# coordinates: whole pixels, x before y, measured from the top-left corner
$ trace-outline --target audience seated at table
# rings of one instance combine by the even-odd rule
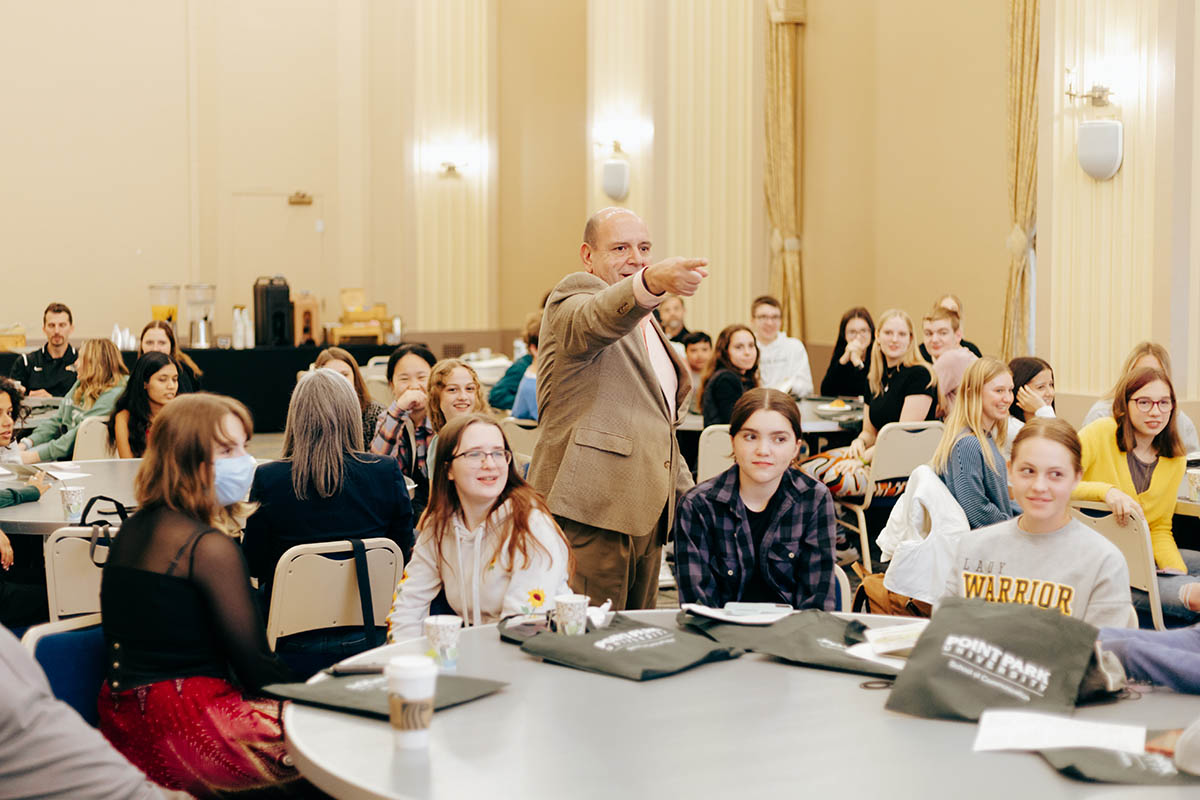
[[[923,342],[920,350],[922,357],[934,365],[942,355],[962,348],[959,321],[956,313],[941,306],[935,306],[922,318]]]
[[[179,369],[179,384],[178,395],[202,390],[200,379],[204,373],[191,357],[178,346],[173,327],[170,323],[162,320],[152,320],[143,328],[139,338],[138,357],[148,352],[160,352],[170,356]]]
[[[127,370],[119,352],[111,341],[104,339],[90,339],[82,346],[76,363],[78,379],[64,398],[61,408],[56,416],[38,425],[30,435],[20,441],[19,460],[26,463],[69,459],[73,453],[76,434],[83,420],[92,417],[104,419],[112,414],[117,400],[124,389]]]
[[[681,500],[674,524],[675,559],[680,601],[719,607],[731,601],[784,603],[796,608],[834,609],[835,520],[831,495],[824,485],[789,467],[800,451],[801,419],[797,404],[791,397],[774,389],[758,388],[745,392],[734,406],[730,421],[734,466],[690,490]]]
[[[745,392],[759,386],[759,352],[753,332],[747,326],[735,323],[724,328],[717,337],[713,355],[702,378],[700,390],[704,426],[729,423],[734,405]]]
[[[20,452],[14,440],[14,433],[17,424],[27,413],[28,409],[22,406],[23,393],[16,383],[9,379],[0,377],[0,453],[8,454],[10,464]],[[43,474],[36,481],[32,478],[24,485],[18,488],[8,488],[0,489],[0,508],[27,502],[37,502],[48,487]],[[0,566],[7,570],[11,565],[11,549],[6,539],[0,531]]]
[[[860,306],[849,309],[841,318],[837,338],[829,364],[821,384],[821,395],[834,397],[866,397],[869,393],[868,377],[871,348],[875,334],[874,322],[868,310]]]
[[[537,355],[541,321],[541,314],[530,314],[526,321],[524,336],[524,340],[531,357],[530,365],[521,379],[513,406],[511,416],[517,419],[537,421],[538,417],[536,386]]]
[[[10,377],[20,384],[29,397],[40,398],[65,395],[76,382],[76,369],[77,353],[69,341],[73,328],[73,314],[65,304],[53,302],[46,307],[43,314],[43,330],[47,340],[43,347],[35,351],[23,354],[15,360],[10,370]]]
[[[1074,429],[1063,420],[1036,418],[1023,428],[1014,442],[1008,473],[1013,495],[1020,512],[1017,517],[979,529],[972,534],[959,537],[954,569],[947,583],[946,595],[984,599],[990,602],[1032,605],[1055,610],[1097,626],[1125,626],[1130,620],[1131,597],[1127,565],[1121,551],[1104,536],[1070,516],[1071,494],[1082,478],[1082,446]]]
[[[359,366],[351,353],[340,347],[332,346],[320,352],[314,362],[316,369],[327,368],[339,373],[350,382],[356,394],[361,412],[361,418],[363,437],[363,449],[371,443],[381,419],[386,411],[384,407],[371,399]]]
[[[1007,424],[1012,397],[1012,377],[1006,364],[986,356],[976,360],[967,368],[931,464],[962,508],[972,529],[1008,520],[1020,512],[1009,496],[1005,464],[1000,448],[1006,442]]]
[[[363,452],[359,401],[349,383],[331,370],[319,369],[305,374],[296,385],[289,407],[281,460],[258,465],[249,499],[259,506],[246,522],[243,546],[251,575],[258,580],[264,609],[268,608],[277,561],[287,549],[297,545],[350,539],[389,538],[400,547],[406,562],[411,556],[413,537],[411,502],[397,460]],[[277,652],[326,653],[343,657],[359,652],[369,646],[361,625],[349,630],[315,631],[281,639],[277,644]]]
[[[513,451],[497,422],[485,414],[471,413],[451,421],[441,430],[429,504],[422,517],[412,558],[398,587],[389,620],[389,638],[397,640],[419,636],[431,602],[442,588],[453,611],[469,626],[495,622],[505,616],[549,611],[557,594],[569,593],[568,582],[572,568],[568,544],[542,497],[512,467]]]
[[[836,448],[813,456],[801,463],[800,468],[808,475],[825,483],[836,498],[862,496],[867,486],[867,465],[871,460],[877,432],[890,422],[931,420],[935,417],[937,394],[936,379],[931,367],[917,353],[911,318],[902,310],[892,309],[882,313],[877,327],[868,377],[869,393],[861,433],[846,447]],[[875,496],[889,497],[902,494],[906,480],[878,481]]]
[[[428,387],[431,369],[437,363],[433,353],[424,346],[416,343],[399,346],[389,357],[386,374],[395,399],[382,417],[369,449],[372,453],[394,457],[398,461],[405,476],[414,481],[417,486],[412,494],[414,516],[418,519],[428,500],[429,480],[426,462],[430,441],[434,434],[429,407]]]
[[[946,419],[953,407],[964,375],[968,367],[980,357],[961,347],[943,354],[932,366],[937,379],[938,399],[936,415],[938,419]]]
[[[684,323],[685,309],[684,299],[678,296],[672,295],[664,299],[653,312],[659,321],[665,335],[670,341],[682,344],[689,332]]]
[[[934,303],[934,307],[940,307],[952,312],[957,316],[956,336],[960,346],[965,348],[977,356],[983,356],[978,346],[963,338],[963,316],[962,303],[955,294],[945,294]],[[923,343],[920,348],[921,357],[932,364],[934,359]]]
[[[1117,386],[1132,371],[1145,367],[1160,369],[1170,378],[1172,371],[1170,357],[1165,347],[1154,342],[1144,341],[1135,346],[1128,355],[1121,370]],[[1200,436],[1194,423],[1186,413],[1176,406],[1173,420],[1185,454],[1200,451]],[[1117,391],[1116,385],[1105,397],[1094,403],[1083,420],[1084,427],[1101,418],[1113,416],[1114,398]]]
[[[169,356],[157,351],[151,351],[140,357],[135,364],[129,380],[114,407],[114,414],[108,421],[108,437],[110,446],[120,458],[141,458],[145,450],[148,433],[155,416],[165,405],[176,397],[178,389],[179,371],[176,364]]]
[[[1140,515],[1148,524],[1158,575],[1157,580],[1163,612],[1189,624],[1200,620],[1200,552],[1177,548],[1172,526],[1177,491],[1184,476],[1186,461],[1176,424],[1177,400],[1171,379],[1165,371],[1154,367],[1141,367],[1125,374],[1117,385],[1112,406],[1114,417],[1101,417],[1081,430],[1083,479],[1073,494],[1076,499],[1105,502],[1122,525],[1133,515]],[[1134,603],[1140,608],[1148,608],[1146,593],[1134,592]]]
[[[450,421],[462,415],[473,413],[486,413],[490,410],[482,393],[478,376],[473,367],[460,359],[445,359],[436,363],[429,375],[429,413],[434,434],[429,446],[427,465],[428,472],[431,476],[435,468],[438,432]]]
[[[786,335],[782,330],[782,306],[777,298],[764,294],[753,301],[751,307],[752,322],[759,351],[759,377],[761,385],[783,390],[798,398],[812,394],[814,387],[807,351],[800,340]]]
[[[13,627],[22,627],[47,620],[49,615],[47,602],[42,537],[19,535],[13,541],[0,529],[0,598],[0,623]],[[6,378],[0,378],[0,452],[11,453],[13,430],[22,413],[22,393],[16,383]],[[37,502],[49,488],[48,477],[43,473],[38,473],[19,486],[0,489],[0,508],[28,502]]]
[[[1013,376],[1014,388],[1014,400],[1010,410],[1007,439],[1010,447],[1016,435],[1024,424],[1035,417],[1055,418],[1055,386],[1053,369],[1047,361],[1037,357],[1016,357],[1009,362],[1009,368]],[[1005,452],[1006,459],[1010,453]]]
[[[713,350],[711,336],[701,331],[692,331],[684,339],[685,359],[689,369],[693,390],[689,413],[702,414],[701,402],[702,398],[701,389],[703,374],[711,359]]]
[[[300,779],[286,756],[279,716],[281,703],[254,695],[266,684],[295,678],[268,648],[263,621],[254,600],[245,561],[234,537],[250,507],[242,502],[254,477],[254,459],[245,450],[253,428],[246,408],[233,399],[202,393],[183,395],[165,407],[156,420],[134,487],[139,510],[124,523],[112,542],[102,575],[100,599],[106,647],[106,677],[98,702],[101,731],[125,757],[160,785],[203,797],[282,784]]]

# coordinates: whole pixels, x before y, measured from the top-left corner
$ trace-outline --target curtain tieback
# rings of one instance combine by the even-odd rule
[[[1014,258],[1020,258],[1024,256],[1029,247],[1030,243],[1029,236],[1018,223],[1014,225],[1005,242],[1007,248]]]
[[[773,254],[778,254],[782,252],[797,252],[801,250],[801,239],[797,236],[786,236],[777,228],[772,230],[770,245]]]

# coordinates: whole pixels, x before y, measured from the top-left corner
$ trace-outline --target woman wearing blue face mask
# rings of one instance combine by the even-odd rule
[[[263,621],[252,596],[247,567],[234,536],[252,506],[243,502],[253,479],[256,462],[245,450],[253,426],[246,408],[233,399],[199,392],[174,399],[157,414],[134,486],[139,510],[124,523],[114,540],[102,576],[101,607],[107,648],[106,677],[98,703],[101,731],[117,749],[161,786],[205,797],[298,782],[296,769],[285,761],[278,702],[255,696],[264,684],[295,679],[268,648]]]

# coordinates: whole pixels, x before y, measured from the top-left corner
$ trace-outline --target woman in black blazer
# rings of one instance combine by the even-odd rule
[[[251,575],[257,578],[264,601],[269,608],[270,587],[278,559],[290,546],[348,539],[390,538],[400,546],[407,564],[413,544],[412,508],[398,460],[363,452],[361,410],[351,383],[332,369],[317,369],[303,376],[293,392],[286,424],[282,460],[258,466],[249,499],[259,506],[246,523],[243,546]],[[304,648],[348,655],[365,639],[361,627],[342,636],[326,637],[314,647]],[[289,650],[285,644],[280,644],[280,653]]]

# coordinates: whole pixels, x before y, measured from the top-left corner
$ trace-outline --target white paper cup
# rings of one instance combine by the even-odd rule
[[[433,717],[434,699],[438,669],[433,659],[423,655],[405,655],[392,658],[384,670],[388,688],[390,719],[393,730],[395,747],[403,749],[416,749],[428,747],[429,742],[429,728]]]
[[[587,613],[589,596],[580,594],[564,594],[555,596],[554,616],[557,633],[567,635],[581,635],[586,633]]]
[[[60,495],[65,519],[68,523],[77,524],[81,522],[83,508],[85,500],[84,495],[85,489],[81,486],[63,484],[60,489]]]
[[[455,672],[457,667],[458,642],[463,624],[462,618],[454,615],[432,615],[424,620],[424,632],[430,647],[427,655],[433,658],[442,672]]]
[[[1200,468],[1188,468],[1186,474],[1188,490],[1188,498],[1193,502],[1200,502]]]

